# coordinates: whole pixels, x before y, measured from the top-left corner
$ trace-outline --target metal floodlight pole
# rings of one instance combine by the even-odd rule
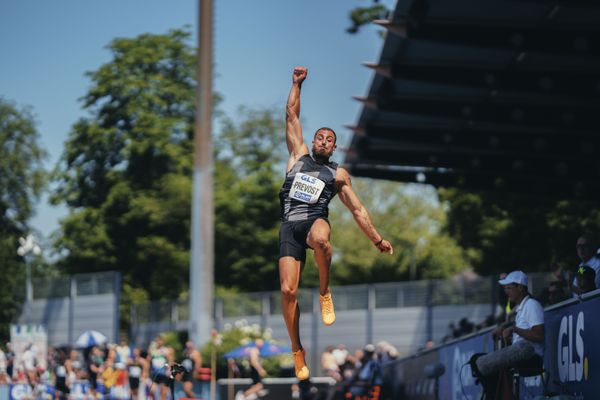
[[[214,246],[213,169],[213,152],[211,135],[212,119],[212,0],[199,0],[199,12],[196,106],[194,141],[194,161],[191,233],[190,297],[189,336],[198,347],[204,344],[210,339],[210,333],[213,326]]]
[[[28,234],[26,238],[21,237],[19,240],[20,245],[17,250],[17,254],[23,257],[26,267],[26,294],[25,298],[27,304],[31,303],[33,299],[33,290],[31,278],[31,270],[30,261],[27,260],[27,255],[31,253],[35,255],[41,254],[41,248],[37,243],[35,238],[32,234]]]

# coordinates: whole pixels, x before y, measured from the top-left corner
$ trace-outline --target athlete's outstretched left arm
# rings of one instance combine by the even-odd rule
[[[338,167],[336,175],[336,182],[338,186],[338,191],[340,199],[345,206],[350,210],[355,220],[361,229],[365,234],[381,252],[393,254],[393,248],[389,241],[383,239],[374,226],[368,212],[353,190],[349,173],[344,168]]]

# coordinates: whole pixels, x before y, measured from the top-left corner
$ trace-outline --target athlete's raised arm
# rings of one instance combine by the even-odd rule
[[[293,73],[292,80],[292,84],[288,98],[286,108],[286,140],[288,151],[290,156],[288,160],[287,170],[289,170],[298,158],[305,154],[308,154],[308,148],[303,140],[300,118],[300,95],[302,83],[307,78],[307,71],[306,67],[295,67]]]
[[[337,171],[336,182],[338,189],[339,197],[342,202],[351,212],[355,220],[361,229],[377,248],[381,252],[393,254],[393,248],[389,241],[383,239],[373,224],[368,212],[355,193],[352,187],[349,173],[343,168],[339,167]]]

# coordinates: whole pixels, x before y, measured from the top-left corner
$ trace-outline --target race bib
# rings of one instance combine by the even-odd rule
[[[189,359],[184,359],[182,363],[182,364],[187,371],[187,372],[191,372],[192,371],[192,367],[193,365],[191,360]]]
[[[310,204],[313,204],[317,202],[323,190],[325,183],[317,178],[300,172],[295,175],[289,194],[290,198]]]
[[[153,369],[158,370],[159,370],[165,367],[165,359],[161,357],[156,357],[151,360],[152,367]]]
[[[135,366],[130,366],[129,371],[129,376],[133,378],[139,378],[141,374],[141,368],[138,366],[137,366],[133,365]]]
[[[56,369],[56,376],[61,377],[66,377],[66,368],[63,366],[58,366]]]

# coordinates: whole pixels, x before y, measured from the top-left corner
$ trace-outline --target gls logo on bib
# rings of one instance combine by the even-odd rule
[[[289,193],[290,198],[310,204],[313,204],[317,202],[326,183],[315,177],[301,173],[296,173]]]

